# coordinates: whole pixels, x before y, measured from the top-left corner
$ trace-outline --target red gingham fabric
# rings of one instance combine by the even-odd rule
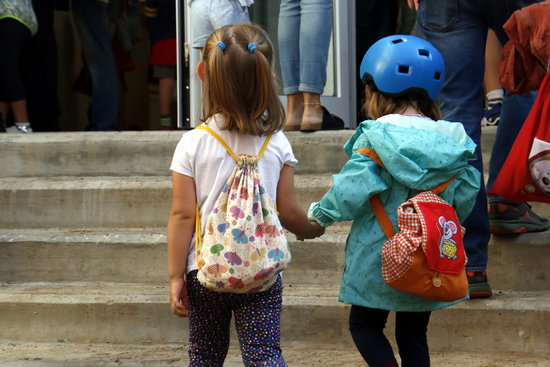
[[[414,207],[414,202],[430,202],[448,204],[442,199],[431,191],[427,191],[419,194],[400,205],[397,210],[397,215],[399,231],[392,237],[383,244],[381,253],[382,261],[382,274],[386,282],[391,282],[399,278],[412,266],[413,260],[413,254],[421,245],[424,252],[426,251],[427,231],[425,224],[420,218]]]

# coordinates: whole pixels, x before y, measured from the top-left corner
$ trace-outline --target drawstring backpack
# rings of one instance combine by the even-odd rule
[[[386,283],[394,289],[413,294],[423,299],[450,302],[465,298],[468,292],[468,283],[465,270],[467,260],[463,244],[464,229],[460,224],[453,207],[437,195],[443,191],[455,177],[427,191],[421,192],[398,206],[397,210],[398,232],[396,232],[377,194],[370,198],[371,207],[387,239],[381,249],[382,275]],[[374,149],[363,148],[356,151],[368,156],[383,168],[385,167]]]
[[[214,208],[207,220],[204,236],[201,238],[201,224],[197,205],[196,226],[196,258],[198,266],[198,280],[204,286],[212,291],[235,293],[248,293],[265,291],[275,283],[278,273],[288,266],[291,256],[286,237],[271,198],[263,185],[257,165],[269,143],[271,136],[268,136],[257,156],[247,155],[235,155],[223,139],[209,127],[202,125],[196,128],[204,129],[219,141],[236,162],[236,165],[215,203]]]

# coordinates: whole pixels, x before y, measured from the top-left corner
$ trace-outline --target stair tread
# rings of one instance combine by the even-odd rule
[[[90,242],[107,241],[116,239],[125,242],[137,242],[151,243],[151,238],[157,238],[157,242],[161,240],[166,241],[166,227],[162,227],[94,228],[0,228],[0,242],[20,242],[25,241],[32,242],[36,241],[45,242],[57,242],[55,241],[68,242],[74,241],[81,242]],[[540,232],[525,233],[518,235],[510,235],[492,236],[490,243],[526,244],[533,245],[550,245],[550,230]],[[351,222],[340,222],[327,227],[324,235],[314,239],[305,240],[303,243],[336,242],[345,242],[350,228]],[[294,237],[291,233],[287,232],[289,241],[296,242]]]
[[[22,367],[31,366],[37,367],[62,366],[133,366],[160,367],[182,365],[188,362],[187,344],[179,344],[86,344],[64,343],[0,343],[0,364],[7,367],[16,366]],[[431,353],[431,362],[433,366],[460,367],[464,366],[477,367],[546,367],[550,366],[547,356],[528,355],[507,353],[490,354],[472,353],[456,353]],[[285,345],[283,340],[282,350],[286,361],[290,366],[299,367],[335,367],[359,365],[363,365],[362,359],[355,348],[331,348],[327,346],[308,348],[307,344],[294,346]],[[231,345],[224,367],[233,367],[242,366],[241,353],[236,345]]]
[[[128,176],[65,176],[43,177],[26,177],[24,180],[19,177],[0,177],[0,187],[5,190],[55,189],[68,189],[117,188],[134,188],[149,187],[158,188],[156,185],[162,184],[171,188],[171,182],[170,171],[167,169],[166,175]],[[295,186],[329,186],[332,182],[332,174],[295,174]],[[122,186],[122,182],[130,187]]]
[[[105,282],[0,282],[0,302],[40,303],[61,304],[90,303],[167,303],[168,284],[152,284]],[[522,292],[510,291],[495,291],[493,297],[489,299],[476,299],[456,304],[453,308],[462,308],[488,310],[512,310],[516,309],[542,311],[550,311],[550,290]],[[284,305],[308,305],[329,306],[342,305],[337,301],[339,285],[332,285],[324,287],[295,284],[286,284],[284,292]]]

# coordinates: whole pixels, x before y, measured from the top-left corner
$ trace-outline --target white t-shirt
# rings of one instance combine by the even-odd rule
[[[229,178],[235,166],[235,161],[215,138],[205,130],[196,129],[185,133],[177,145],[170,168],[173,171],[193,178],[195,182],[197,201],[200,209],[201,227],[204,231],[207,219],[223,187]],[[289,141],[282,132],[277,132],[272,137],[265,152],[259,161],[258,166],[263,183],[272,200],[276,203],[277,187],[281,170],[285,164],[295,166],[298,162],[294,155]],[[243,154],[257,155],[261,148],[266,138],[240,134],[236,132],[225,130],[220,130],[215,120],[220,121],[220,117],[216,114],[205,123],[221,137],[236,155]],[[195,257],[195,242],[193,237],[188,257],[187,272],[197,269]]]

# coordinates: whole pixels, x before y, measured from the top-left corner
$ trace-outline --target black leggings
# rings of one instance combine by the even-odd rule
[[[364,359],[370,367],[398,367],[397,362],[390,344],[383,332],[390,311],[352,305],[350,312],[349,325],[352,337],[356,346]],[[427,328],[431,312],[396,312],[395,335],[401,361],[403,367],[430,367],[429,351],[427,341]]]
[[[30,30],[20,22],[11,18],[5,18],[0,20],[0,101],[9,102],[13,102],[25,99],[25,91],[19,67],[21,52],[24,45],[31,36]]]

